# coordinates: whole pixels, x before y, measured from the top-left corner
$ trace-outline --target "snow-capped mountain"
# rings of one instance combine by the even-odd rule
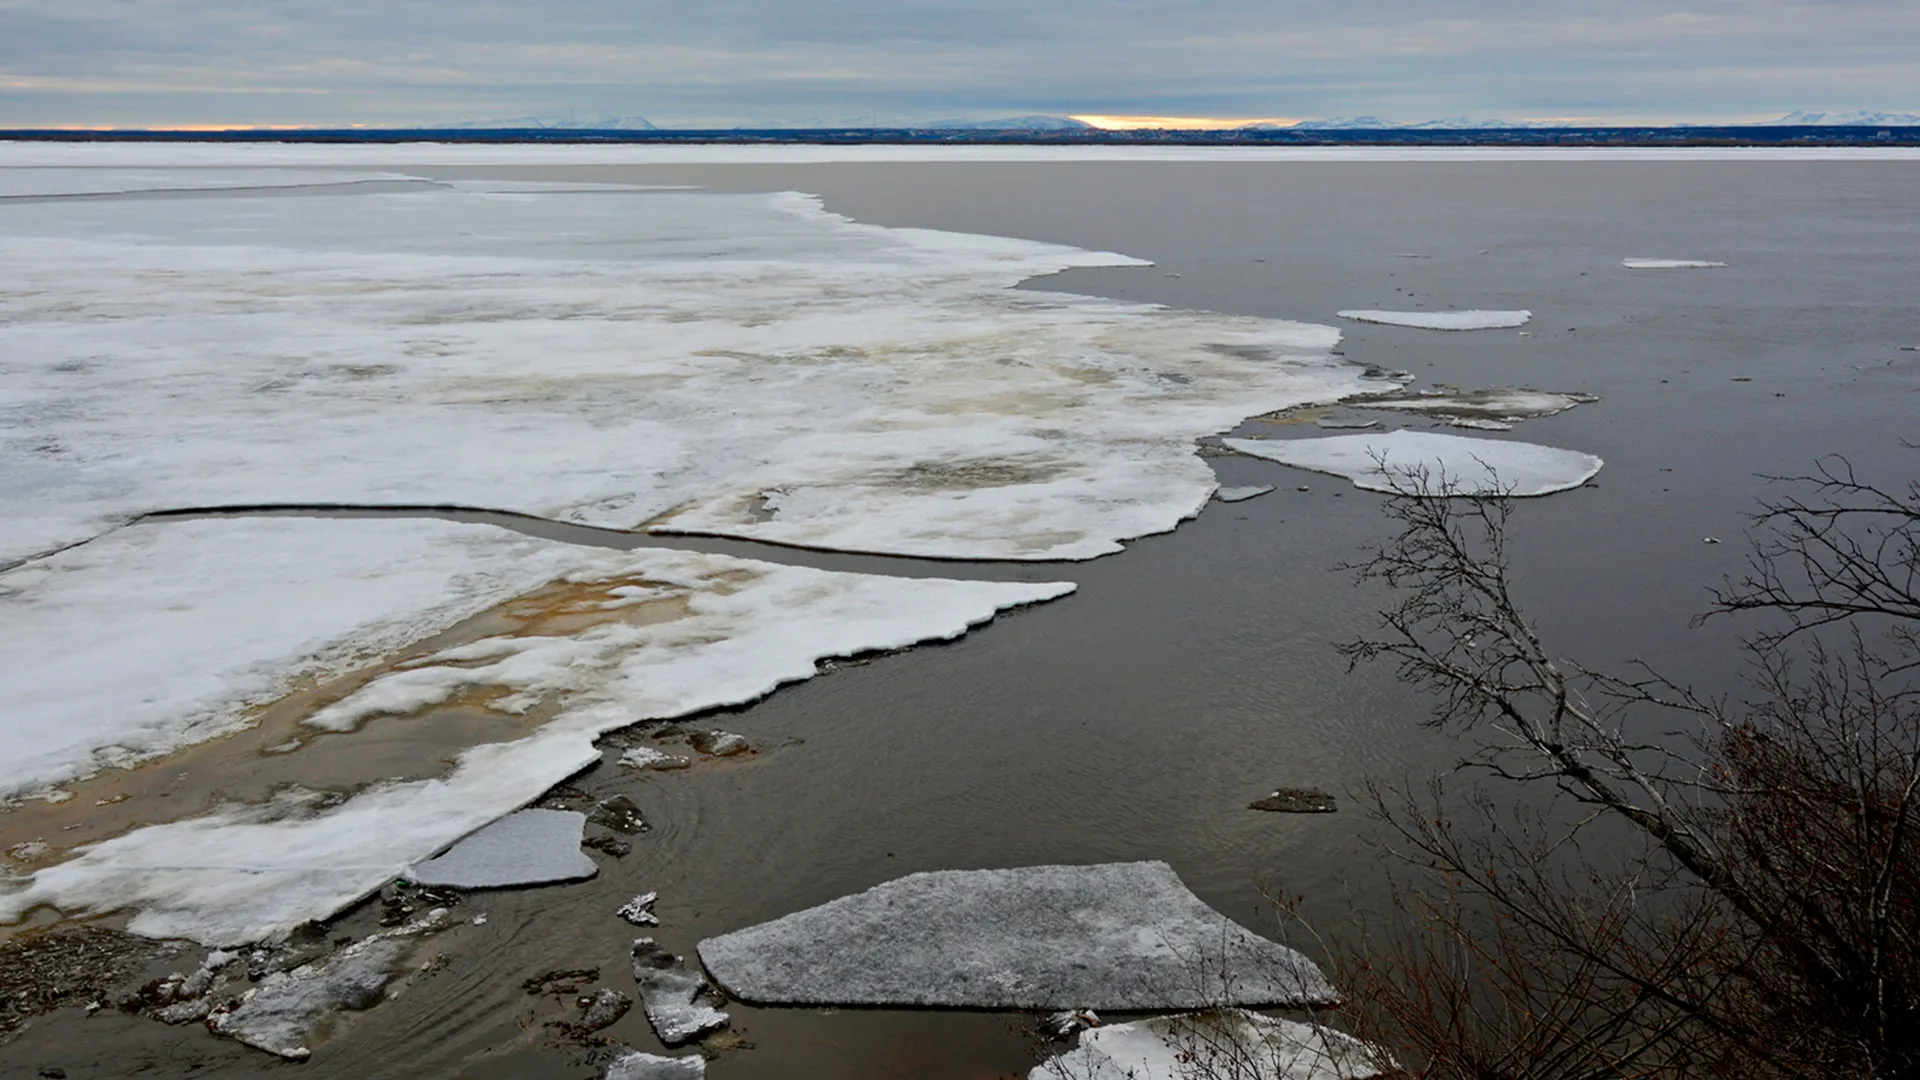
[[[1474,119],[1466,117],[1450,117],[1418,122],[1402,123],[1371,116],[1349,118],[1341,117],[1304,121],[1292,126],[1295,130],[1350,130],[1373,129],[1414,130],[1470,130],[1526,128],[1560,126],[1551,122],[1523,121],[1518,122],[1499,119]],[[1280,126],[1268,124],[1252,127],[1273,128]]]
[[[1771,125],[1794,126],[1810,125],[1833,126],[1907,126],[1920,125],[1920,114],[1871,111],[1825,112],[1808,112],[1795,110],[1777,120],[1762,122]]]
[[[915,126],[931,130],[1011,131],[1061,131],[1089,129],[1093,126],[1073,118],[1045,115],[1030,115],[1016,117],[981,120],[958,119],[934,121]]]

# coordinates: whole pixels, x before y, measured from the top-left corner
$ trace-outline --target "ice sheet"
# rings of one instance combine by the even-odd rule
[[[1623,266],[1629,269],[1692,269],[1719,268],[1727,266],[1726,262],[1698,260],[1658,258],[1629,258],[1623,259]]]
[[[1342,310],[1337,313],[1339,317],[1362,322],[1435,330],[1464,331],[1518,327],[1527,324],[1532,312],[1523,310],[1506,311],[1492,310],[1430,311]]]
[[[860,225],[822,211],[813,198],[674,191],[495,192],[438,188],[400,194],[0,205],[0,255],[10,274],[0,305],[0,446],[13,466],[0,475],[0,565],[87,538],[143,512],[185,506],[298,502],[455,504],[499,508],[597,525],[730,534],[803,545],[937,556],[1081,559],[1117,550],[1121,539],[1169,529],[1203,505],[1214,479],[1190,443],[1253,414],[1360,392],[1360,369],[1331,356],[1332,328],[1009,288],[1062,267],[1134,264],[1126,257],[1026,241]]]
[[[135,169],[115,168],[9,167],[12,156],[0,151],[0,198],[66,195],[127,193],[172,190],[199,190],[289,187],[415,179],[407,174],[385,170],[309,170],[278,168],[162,168]]]
[[[0,741],[0,798],[136,760],[233,730],[244,723],[248,708],[280,697],[302,680],[320,682],[584,565],[578,548],[518,536],[495,527],[446,522],[237,518],[143,524],[122,529],[87,544],[0,574],[0,711],[4,711],[7,737]]]
[[[1215,1080],[1232,1076],[1235,1080],[1360,1080],[1383,1073],[1380,1056],[1354,1037],[1324,1026],[1268,1017],[1236,1008],[1164,1017],[1088,1029],[1080,1035],[1077,1047],[1032,1069],[1027,1080]]]
[[[1299,953],[1253,934],[1225,918],[1192,894],[1165,862],[916,873],[770,922],[702,941],[698,953],[712,976],[734,997],[754,1003],[780,1004],[1144,1010],[1235,1004],[1297,1006],[1328,1003],[1338,997],[1314,964]]]
[[[609,603],[623,599],[619,591],[641,580],[679,599],[675,618],[608,623],[576,636],[527,634],[454,650],[366,685],[356,696],[391,705],[391,681],[421,672],[467,670],[468,657],[497,649],[506,660],[479,677],[507,695],[493,702],[496,709],[528,708],[536,700],[559,711],[518,740],[469,747],[445,777],[375,785],[333,805],[292,797],[136,830],[86,849],[74,859],[41,870],[0,899],[0,919],[13,920],[42,903],[72,914],[131,910],[133,932],[227,944],[258,940],[350,905],[431,854],[543,794],[551,786],[600,757],[592,741],[598,734],[648,718],[669,718],[756,699],[783,683],[809,678],[822,658],[955,637],[1004,608],[1061,596],[1073,586],[891,578],[830,572],[673,551],[611,552],[549,545],[577,563],[565,575],[574,584],[603,586]],[[150,621],[142,636],[158,650],[192,637],[209,611],[234,610],[257,602],[207,571],[170,618]],[[268,520],[256,522],[218,521],[203,525],[403,529],[439,523]],[[287,545],[255,533],[251,546],[268,566],[294,564],[311,535],[303,530]],[[108,564],[88,593],[107,596],[111,584],[131,593],[139,582]],[[259,663],[243,642],[215,675]],[[117,645],[111,638],[92,653],[95,666],[111,664]],[[235,546],[209,543],[206,550],[234,552]]]
[[[1507,419],[1534,418],[1555,415],[1580,405],[1598,400],[1593,394],[1563,393],[1497,387],[1469,392],[1431,392],[1351,401],[1346,404],[1354,407],[1411,412],[1450,417]]]
[[[1597,474],[1604,462],[1591,454],[1517,441],[1474,438],[1437,433],[1400,430],[1391,432],[1317,438],[1275,440],[1229,439],[1222,441],[1233,450],[1304,469],[1346,477],[1362,489],[1389,493],[1409,488],[1424,470],[1426,492],[1462,495],[1510,494],[1517,496],[1537,496],[1578,487]]]
[[[545,809],[526,809],[509,814],[466,837],[444,853],[409,868],[405,877],[421,885],[472,889],[523,886],[589,878],[597,874],[597,865],[580,851],[586,815],[577,812]]]

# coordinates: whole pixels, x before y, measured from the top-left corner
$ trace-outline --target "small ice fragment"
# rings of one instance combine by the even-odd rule
[[[585,1032],[599,1031],[618,1021],[631,1009],[633,1002],[627,995],[613,988],[602,988],[585,1000],[581,1018],[575,1026]]]
[[[645,1013],[658,1038],[666,1045],[673,1046],[728,1024],[730,1017],[706,1003],[717,998],[711,985],[700,975],[686,970],[680,957],[669,952],[649,938],[638,938],[633,944],[633,971]]]
[[[480,913],[473,916],[470,921],[471,925],[478,926],[485,925],[488,921],[488,916],[484,913]]]
[[[657,892],[647,892],[634,898],[615,912],[619,917],[634,925],[658,925],[658,919],[651,909],[657,898]]]
[[[1703,538],[1703,542],[1707,544],[1718,544],[1721,542],[1717,537],[1708,536]]]
[[[1229,1075],[1246,1080],[1364,1080],[1381,1074],[1394,1063],[1383,1051],[1332,1028],[1264,1016],[1235,1008],[1202,1013],[1191,1013],[1092,1028],[1082,1033],[1077,1047],[1033,1068],[1027,1080],[1192,1080]]]
[[[1395,257],[1415,259],[1423,259],[1432,257],[1430,253],[1406,252],[1401,253],[1396,253]]]
[[[1362,489],[1392,494],[1423,486],[1426,494],[1467,496],[1505,494],[1517,496],[1537,496],[1579,487],[1596,475],[1604,463],[1598,456],[1518,441],[1481,439],[1447,434],[1400,430],[1385,433],[1267,441],[1228,439],[1224,443],[1234,450],[1301,468],[1345,477]]]
[[[1448,421],[1449,426],[1460,428],[1484,430],[1507,431],[1512,430],[1515,425],[1510,421],[1487,418],[1453,418]]]
[[[6,849],[7,856],[13,859],[21,861],[30,861],[47,853],[51,848],[44,840],[36,839],[13,845]]]
[[[1223,487],[1216,490],[1214,498],[1223,503],[1234,503],[1251,499],[1271,492],[1276,489],[1271,485],[1256,485],[1252,486]]]
[[[1100,1021],[1094,1010],[1078,1009],[1056,1011],[1049,1016],[1047,1023],[1056,1036],[1063,1037],[1088,1028],[1099,1026]]]
[[[1269,796],[1249,804],[1249,809],[1283,813],[1332,813],[1338,809],[1334,796],[1318,790],[1297,788],[1283,788],[1276,790]]]
[[[588,816],[589,822],[624,835],[634,835],[649,829],[639,807],[627,795],[616,795],[597,803]]]
[[[692,732],[689,736],[689,742],[697,752],[713,756],[731,756],[749,751],[752,747],[746,738],[738,734],[717,730]]]
[[[510,814],[466,837],[442,855],[411,867],[405,876],[417,884],[471,889],[530,885],[587,878],[597,873],[597,865],[579,850],[586,815],[571,811],[529,809]]]
[[[1462,331],[1520,327],[1531,319],[1531,312],[1523,310],[1409,311],[1343,310],[1336,313],[1340,317],[1355,321],[1424,329]]]
[[[1295,951],[1255,935],[1205,905],[1162,861],[917,873],[773,921],[703,941],[698,950],[709,972],[731,995],[755,1003],[1058,1009],[1166,1009],[1228,1004],[1301,1006],[1332,1002],[1338,996],[1314,963]]]
[[[1622,265],[1629,269],[1643,270],[1650,269],[1694,269],[1719,268],[1727,266],[1726,262],[1699,260],[1660,258],[1642,258],[1630,257],[1622,260]]]
[[[1337,418],[1322,417],[1316,421],[1317,426],[1324,429],[1344,430],[1349,429],[1370,429],[1378,426],[1378,420],[1351,417]]]
[[[603,1080],[703,1080],[706,1061],[702,1056],[695,1054],[678,1057],[666,1057],[630,1050],[610,1064],[603,1076]]]
[[[1503,387],[1493,387],[1472,391],[1432,391],[1348,401],[1354,408],[1381,409],[1449,417],[1477,417],[1508,420],[1551,416],[1599,399],[1593,394],[1568,392],[1549,392]]]
[[[638,746],[626,750],[619,759],[619,764],[637,769],[664,770],[684,769],[689,766],[690,760],[683,756],[669,754],[650,746]]]

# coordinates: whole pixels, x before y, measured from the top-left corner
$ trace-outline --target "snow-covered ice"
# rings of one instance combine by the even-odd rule
[[[88,538],[144,512],[187,506],[277,503],[448,504],[489,507],[605,526],[736,535],[801,545],[935,556],[1080,559],[1119,550],[1119,540],[1169,529],[1201,507],[1213,482],[1192,441],[1255,414],[1359,392],[1361,371],[1332,355],[1333,328],[1011,288],[1021,280],[1071,267],[1137,265],[1128,257],[1029,241],[864,225],[824,212],[813,197],[658,190],[508,192],[437,186],[403,193],[1,204],[0,387],[10,468],[0,475],[0,565]]]
[[[518,536],[495,527],[430,521],[234,518],[140,524],[0,574],[0,671],[8,672],[0,697],[9,736],[0,742],[0,796],[14,795],[232,731],[246,722],[249,708],[276,699],[303,681],[321,682],[587,564],[578,548]]]
[[[1509,328],[1525,325],[1531,318],[1531,312],[1526,310],[1404,311],[1361,310],[1344,310],[1337,312],[1339,317],[1362,322],[1435,330],[1462,331]]]
[[[1483,439],[1437,433],[1399,430],[1382,433],[1286,440],[1226,439],[1223,443],[1236,451],[1300,468],[1345,477],[1362,489],[1390,493],[1422,487],[1427,494],[1537,496],[1579,487],[1599,472],[1603,459],[1585,453],[1512,440]]]
[[[770,922],[699,942],[699,953],[710,974],[732,995],[753,1003],[1121,1010],[1207,1007],[1221,1004],[1298,1006],[1330,1003],[1338,996],[1315,965],[1300,953],[1252,934],[1204,904],[1162,861],[917,873]]]
[[[1352,407],[1401,411],[1448,417],[1502,419],[1534,418],[1555,415],[1580,405],[1599,400],[1593,394],[1545,392],[1521,388],[1494,387],[1475,391],[1435,391],[1355,400],[1345,403]]]
[[[1727,263],[1718,261],[1662,258],[1640,258],[1630,257],[1623,259],[1622,265],[1629,269],[1700,269],[1726,267]]]
[[[1361,1041],[1326,1026],[1268,1017],[1238,1009],[1219,1010],[1163,1017],[1088,1029],[1080,1034],[1077,1047],[1033,1068],[1027,1080],[1214,1080],[1225,1076],[1241,1080],[1361,1080],[1384,1073],[1384,1057]]]
[[[662,1043],[673,1046],[729,1024],[729,1015],[713,1007],[719,998],[704,976],[687,969],[682,958],[663,948],[649,937],[634,940],[632,951],[633,972],[645,1014]]]
[[[810,678],[819,659],[955,637],[1006,608],[1055,598],[1072,590],[1070,583],[1025,584],[877,577],[662,550],[617,552],[552,545],[577,561],[564,577],[612,592],[641,581],[672,594],[684,610],[667,620],[609,621],[577,634],[520,634],[456,646],[373,680],[333,706],[353,723],[424,708],[474,684],[505,693],[489,706],[510,715],[539,701],[559,709],[518,740],[469,747],[443,777],[378,784],[330,807],[291,797],[144,828],[104,841],[0,894],[0,919],[14,919],[44,903],[71,915],[129,910],[132,931],[221,945],[254,941],[338,911],[465,835],[536,799],[558,781],[600,758],[592,740],[601,733],[650,718],[672,718],[756,699],[784,683]],[[153,641],[167,643],[193,636],[212,600],[188,598],[171,623],[161,618],[148,628]],[[228,606],[253,602],[209,573],[200,586]],[[376,523],[267,519],[257,525],[364,528]],[[259,657],[240,640],[226,670],[244,670]],[[102,667],[115,657],[111,640],[93,655]],[[297,563],[292,549],[260,539],[282,557]],[[129,591],[139,582],[100,570]],[[402,530],[422,522],[378,523]]]
[[[699,1053],[676,1057],[660,1056],[638,1051],[629,1050],[610,1063],[603,1076],[603,1080],[703,1080],[705,1072],[705,1059]]]
[[[587,816],[578,812],[542,809],[526,809],[509,814],[460,840],[444,853],[410,868],[405,875],[416,884],[471,889],[532,885],[584,879],[597,874],[597,865],[579,849]]]
[[[414,179],[406,174],[387,171],[313,170],[274,168],[114,168],[10,167],[10,156],[0,157],[0,198],[41,198],[64,195],[94,195],[175,190],[206,190],[296,187]]]

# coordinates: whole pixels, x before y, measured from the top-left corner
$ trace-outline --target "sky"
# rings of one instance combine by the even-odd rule
[[[0,127],[161,127],[287,125],[432,125],[532,117],[583,121],[638,116],[667,127],[891,125],[1032,114],[1209,117],[1286,120],[1369,115],[1407,122],[1439,118],[1651,122],[1773,119],[1791,110],[1920,112],[1920,4],[1912,0],[820,0],[540,0],[0,0]]]

